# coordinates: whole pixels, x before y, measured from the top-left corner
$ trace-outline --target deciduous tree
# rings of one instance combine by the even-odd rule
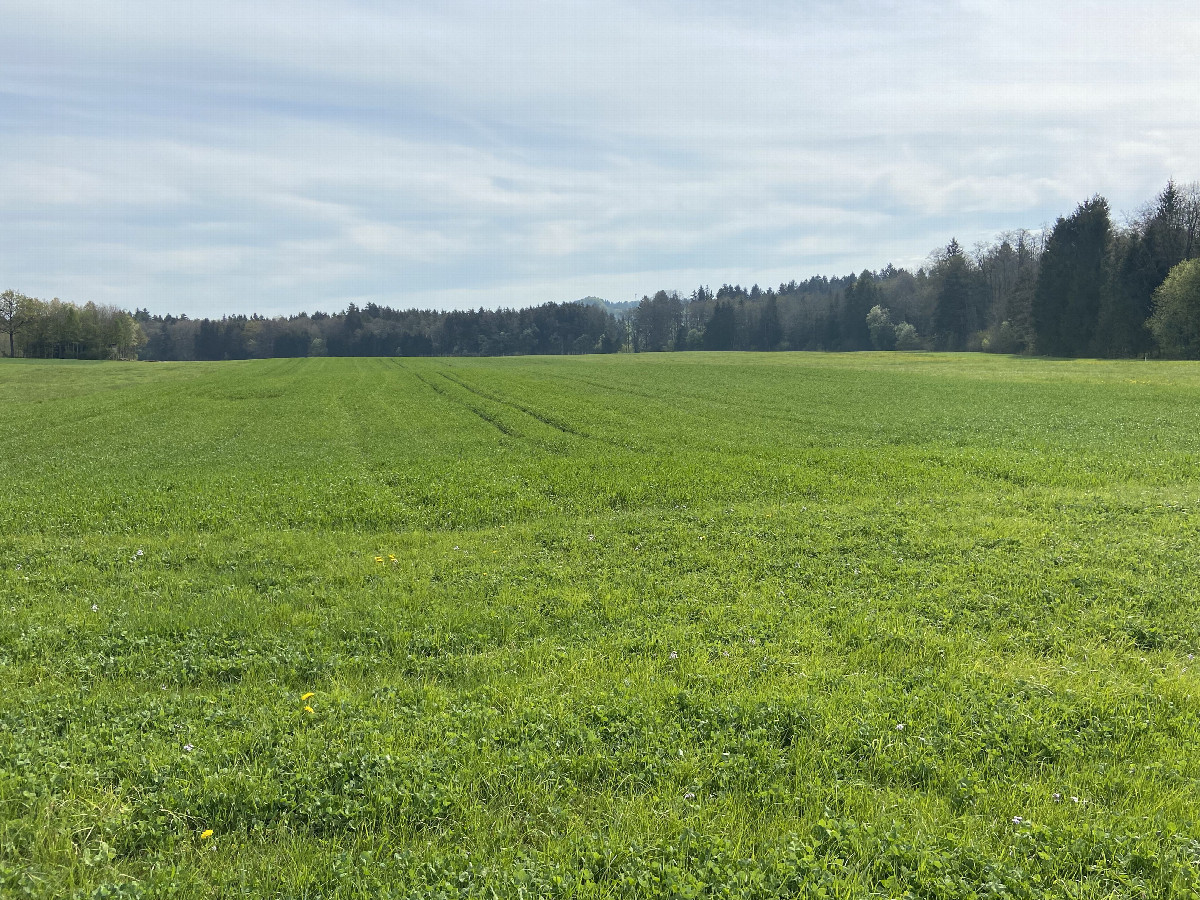
[[[1193,359],[1200,357],[1200,258],[1181,262],[1175,266],[1154,294],[1154,312],[1147,323],[1164,352],[1170,355]]]
[[[31,298],[13,290],[9,289],[0,294],[0,330],[8,336],[9,342],[8,356],[15,356],[15,336],[29,324],[31,313]]]

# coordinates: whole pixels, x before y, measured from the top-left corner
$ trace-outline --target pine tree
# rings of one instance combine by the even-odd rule
[[[1033,317],[1037,353],[1055,356],[1082,356],[1092,351],[1105,283],[1105,263],[1112,231],[1107,200],[1097,196],[1080,205],[1070,217],[1058,219],[1047,243],[1033,300]]]

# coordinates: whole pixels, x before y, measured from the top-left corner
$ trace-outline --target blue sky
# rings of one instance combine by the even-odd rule
[[[1118,220],[1152,198],[1166,182],[1200,180],[1200,117],[1196,113],[1195,47],[1200,46],[1200,14],[1190,2],[892,2],[542,2],[401,4],[378,2],[4,2],[0,25],[0,289],[193,316],[344,309],[349,302],[440,308],[519,306],[597,295],[613,300],[729,282],[768,284],[896,264],[916,267],[953,235],[966,247],[1008,229],[1047,225],[1096,192],[1107,196]]]

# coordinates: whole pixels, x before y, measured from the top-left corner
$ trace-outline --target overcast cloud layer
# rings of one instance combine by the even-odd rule
[[[1109,198],[1117,218],[1154,196],[1170,176],[1184,182],[1200,179],[1195,50],[1200,44],[1200,14],[1192,3],[776,2],[440,3],[405,12],[385,2],[4,2],[0,25],[0,289],[193,315],[340,310],[349,302],[426,307],[520,306],[597,294],[611,300],[723,282],[774,284],[794,278],[920,263],[953,235],[967,246],[1005,229],[1047,224],[1096,192]]]

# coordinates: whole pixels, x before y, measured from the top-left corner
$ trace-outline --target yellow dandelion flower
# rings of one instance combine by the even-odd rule
[[[307,701],[316,695],[314,692],[308,692],[303,694],[301,698],[302,702]]]
[[[314,709],[310,706],[305,706],[304,709],[307,713],[312,714],[314,713]]]
[[[213,836],[214,833],[212,829],[207,829],[202,832],[200,836],[201,840],[205,840]]]
[[[396,555],[393,554],[389,554],[389,558],[394,561],[395,560],[397,559]]]
[[[382,563],[383,561],[383,557],[381,556],[376,556],[374,560],[378,563]]]

